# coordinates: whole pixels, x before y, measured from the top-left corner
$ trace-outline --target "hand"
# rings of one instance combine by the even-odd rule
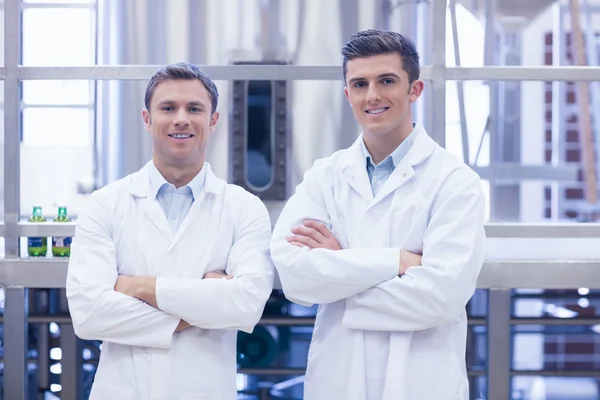
[[[335,250],[340,250],[342,249],[339,243],[335,237],[323,223],[311,220],[307,220],[300,226],[294,228],[290,231],[294,234],[286,239],[293,245],[299,247],[308,247],[309,249],[320,248]]]
[[[404,275],[407,269],[414,266],[421,266],[422,256],[405,250],[402,250],[400,254],[399,269],[399,276]]]
[[[175,332],[179,332],[188,328],[191,326],[190,324],[183,320],[180,320],[178,325],[176,328]]]
[[[230,275],[229,275],[224,271],[220,270],[222,271],[212,271],[208,272],[204,275],[204,279],[223,279],[221,278],[231,279],[234,277]]]

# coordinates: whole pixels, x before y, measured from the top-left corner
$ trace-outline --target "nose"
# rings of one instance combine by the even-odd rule
[[[187,112],[185,109],[186,108],[182,108],[177,111],[177,112],[173,121],[174,125],[179,128],[183,127],[187,127],[189,124],[189,118]]]
[[[369,85],[366,100],[370,103],[376,103],[380,101],[381,100],[381,96],[378,92],[376,85]]]

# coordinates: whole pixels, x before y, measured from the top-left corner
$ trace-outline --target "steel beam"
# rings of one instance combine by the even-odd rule
[[[600,224],[596,223],[523,223],[487,223],[485,226],[487,238],[595,238],[600,237]],[[35,236],[39,237],[64,236],[70,237],[74,236],[76,224],[74,222],[66,223],[48,223],[40,224],[23,222],[18,224],[18,232],[19,236]],[[286,202],[268,202],[267,208],[280,209],[279,205]],[[5,231],[5,226],[0,223],[0,237],[4,237]],[[48,262],[43,259],[42,261],[36,260],[31,260],[34,262]]]
[[[512,261],[500,260],[496,261],[488,260],[484,264],[477,287],[481,289],[531,288],[552,289],[577,289],[581,287],[586,287],[592,289],[600,289],[600,261],[570,260],[516,260]],[[38,260],[25,259],[19,260],[0,260],[0,284],[33,288],[64,288],[66,283],[68,260],[61,260],[49,258]]]
[[[600,67],[515,66],[455,67],[434,67],[430,65],[421,66],[421,79],[428,81],[434,80],[442,82],[449,80],[478,80],[491,81],[496,80],[519,81],[600,81]],[[258,66],[244,65],[209,65],[200,67],[215,80],[337,80],[342,78],[341,66],[262,65]],[[36,67],[18,66],[18,77],[22,80],[86,80],[148,80],[162,65],[122,65],[118,66],[62,67]]]

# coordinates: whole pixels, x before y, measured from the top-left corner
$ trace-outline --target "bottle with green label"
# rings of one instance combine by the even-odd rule
[[[71,237],[53,237],[52,242],[52,253],[54,257],[69,257],[72,239]],[[55,222],[63,223],[66,222],[71,222],[71,220],[67,214],[67,206],[59,206],[58,210],[58,214],[54,221]]]
[[[47,254],[47,237],[28,237],[28,252],[29,256],[34,257],[45,257]],[[42,213],[42,207],[39,205],[34,205],[32,214],[28,221],[28,222],[41,223],[47,222],[45,218]]]

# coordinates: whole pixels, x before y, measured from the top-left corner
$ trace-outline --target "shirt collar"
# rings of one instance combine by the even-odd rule
[[[382,161],[381,161],[379,165],[386,163],[392,162],[393,166],[396,167],[408,152],[413,144],[419,130],[417,124],[413,123],[413,130],[405,140],[387,157]],[[363,139],[361,142],[361,148],[367,165],[371,165],[375,166],[371,156],[365,144]]]
[[[152,198],[156,198],[159,192],[163,187],[167,190],[176,191],[175,186],[167,181],[156,167],[153,161],[150,164],[150,186],[151,190],[150,194]],[[204,188],[206,176],[206,162],[205,164],[198,174],[185,186],[179,189],[184,188],[191,192],[194,199],[197,199]]]

